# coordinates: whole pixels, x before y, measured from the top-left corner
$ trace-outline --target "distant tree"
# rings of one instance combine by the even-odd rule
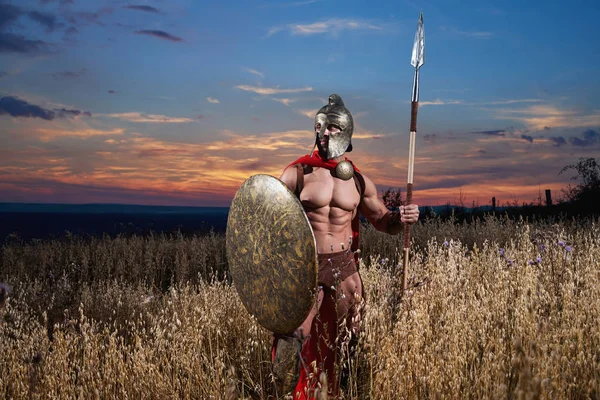
[[[459,190],[459,196],[457,202],[457,209],[458,213],[462,213],[465,212],[466,206],[465,207],[466,201],[466,197],[463,193],[462,191],[462,187],[460,187]]]
[[[567,189],[563,191],[569,201],[581,203],[587,205],[591,205],[600,200],[600,165],[594,158],[590,157],[591,158],[580,158],[578,163],[564,166],[559,173],[559,175],[569,170],[576,170],[576,174],[570,178],[581,182],[575,186],[568,185]]]
[[[544,205],[544,200],[542,196],[541,187],[538,187],[538,195],[534,200],[531,205],[542,206]]]
[[[389,188],[383,193],[382,198],[385,205],[389,210],[394,211],[398,210],[401,204],[403,204],[402,199],[401,193],[401,189],[395,189]]]

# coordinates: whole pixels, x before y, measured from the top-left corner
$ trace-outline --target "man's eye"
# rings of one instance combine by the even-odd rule
[[[321,124],[316,124],[315,127],[315,129],[320,130],[321,126]]]

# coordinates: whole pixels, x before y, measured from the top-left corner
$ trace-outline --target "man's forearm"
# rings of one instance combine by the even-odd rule
[[[393,235],[399,235],[403,230],[403,224],[401,221],[401,216],[399,211],[389,211],[384,218],[387,218],[386,225],[386,232]]]

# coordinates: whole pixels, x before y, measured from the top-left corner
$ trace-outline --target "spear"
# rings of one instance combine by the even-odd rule
[[[420,68],[424,63],[424,36],[423,15],[421,11],[414,39],[412,53],[411,64],[415,69],[412,91],[411,108],[410,136],[409,153],[406,205],[412,204],[413,176],[417,118],[419,95],[419,72]],[[407,279],[409,259],[410,241],[410,225],[405,224],[404,229],[404,249],[403,272],[403,294],[407,289]]]

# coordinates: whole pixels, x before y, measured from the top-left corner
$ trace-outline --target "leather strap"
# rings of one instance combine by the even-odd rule
[[[304,186],[304,175],[308,166],[303,164],[297,164],[295,165],[297,172],[297,180],[296,187],[294,193],[299,198],[302,190]],[[359,173],[355,171],[353,177],[357,191],[359,192],[360,197],[359,208],[364,196],[365,188],[365,182],[363,176]]]

